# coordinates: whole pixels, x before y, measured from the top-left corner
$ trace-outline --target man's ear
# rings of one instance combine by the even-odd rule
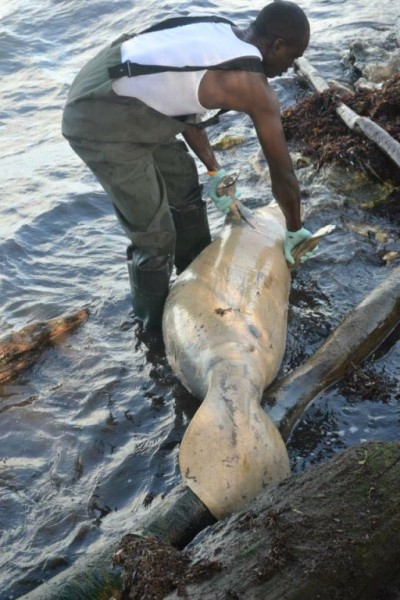
[[[274,40],[272,47],[273,52],[278,53],[281,51],[284,45],[284,41],[282,38],[278,38]]]

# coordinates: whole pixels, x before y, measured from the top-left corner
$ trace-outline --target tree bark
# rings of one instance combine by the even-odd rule
[[[175,600],[185,597],[195,600],[225,600],[229,599],[258,600],[388,600],[387,586],[397,580],[400,557],[400,443],[368,443],[345,451],[324,465],[312,468],[302,476],[295,476],[272,488],[265,490],[246,510],[205,530],[186,548],[174,578],[174,564],[178,565],[177,557],[166,554],[165,564],[160,553],[156,562],[153,548],[153,561],[141,562],[138,557],[145,558],[147,540],[135,539],[135,579],[129,598],[144,598],[139,593],[141,582],[146,581],[148,598]],[[169,573],[166,593],[151,588],[151,581],[163,582],[163,573]],[[146,564],[146,570],[140,571],[140,564]],[[131,570],[125,573],[128,579],[132,574]]]
[[[394,267],[385,280],[368,294],[340,324],[310,358],[285,377],[273,383],[266,393],[268,408],[268,414],[280,431],[284,440],[286,441],[297,422],[307,407],[321,392],[341,379],[362,362],[379,347],[400,321],[400,267]]]
[[[84,308],[71,314],[61,316],[42,322],[36,322],[25,327],[19,331],[11,333],[0,340],[0,384],[5,382],[11,379],[34,363],[37,359],[39,352],[46,346],[52,343],[63,335],[71,332],[87,319],[88,313],[88,309]]]

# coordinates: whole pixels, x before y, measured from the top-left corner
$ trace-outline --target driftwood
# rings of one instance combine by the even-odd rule
[[[328,463],[311,469],[304,475],[291,478],[261,494],[245,511],[213,526],[201,534],[181,553],[161,543],[133,536],[126,536],[116,560],[124,566],[126,586],[130,592],[129,599],[175,600],[184,597],[194,600],[225,600],[229,599],[276,600],[388,600],[387,587],[399,577],[398,565],[400,560],[400,505],[398,492],[400,481],[400,443],[369,443],[343,452]]]
[[[367,138],[373,142],[400,168],[400,144],[381,127],[369,118],[360,116],[356,113],[343,102],[339,102],[336,109],[336,113],[351,130],[363,133]],[[329,84],[319,75],[317,71],[309,62],[306,58],[302,57],[295,61],[296,67],[302,76],[308,80],[318,92],[322,93],[330,88]]]
[[[9,334],[0,340],[0,383],[4,383],[14,377],[19,373],[33,364],[37,358],[39,352],[46,346],[62,336],[76,329],[79,325],[85,321],[88,315],[88,310],[85,308],[71,314],[61,316],[42,322],[36,322],[25,327],[20,331]]]
[[[341,322],[337,328],[308,360],[286,377],[276,382],[267,391],[267,402],[271,408],[267,412],[281,432],[283,439],[286,440],[298,420],[310,402],[316,398],[322,391],[342,378],[367,358],[388,336],[400,321],[400,266],[392,269],[386,279],[376,288]]]

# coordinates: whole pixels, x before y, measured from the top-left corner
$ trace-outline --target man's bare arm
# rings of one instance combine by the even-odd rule
[[[208,171],[216,171],[220,169],[220,166],[213,150],[210,144],[207,134],[204,129],[199,129],[192,125],[188,125],[182,134],[186,142],[200,160],[206,167]]]
[[[286,217],[287,229],[291,231],[296,231],[302,227],[300,212],[300,187],[294,171],[292,161],[287,146],[281,121],[279,104],[272,89],[268,91],[266,96],[267,100],[263,105],[256,104],[250,113],[252,119],[270,171],[273,194]]]
[[[204,77],[199,90],[199,100],[206,108],[214,108],[218,107],[246,113],[251,117],[268,164],[271,176],[273,194],[285,215],[288,230],[295,231],[301,228],[300,209],[300,189],[287,147],[281,121],[279,102],[274,92],[263,75],[241,71],[216,72],[208,71]]]
[[[275,198],[286,217],[287,229],[294,232],[302,227],[300,212],[300,187],[294,171],[291,159],[286,144],[280,120],[273,120],[269,114],[267,121],[265,116],[260,118],[257,116],[253,119],[259,140],[268,164],[271,177],[272,192]]]

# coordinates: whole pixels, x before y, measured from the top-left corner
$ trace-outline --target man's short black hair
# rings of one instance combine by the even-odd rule
[[[309,36],[310,30],[308,19],[302,9],[295,3],[285,0],[278,0],[265,6],[258,15],[251,25],[252,28],[258,36],[265,38],[283,39],[286,43],[291,44],[300,41]]]

